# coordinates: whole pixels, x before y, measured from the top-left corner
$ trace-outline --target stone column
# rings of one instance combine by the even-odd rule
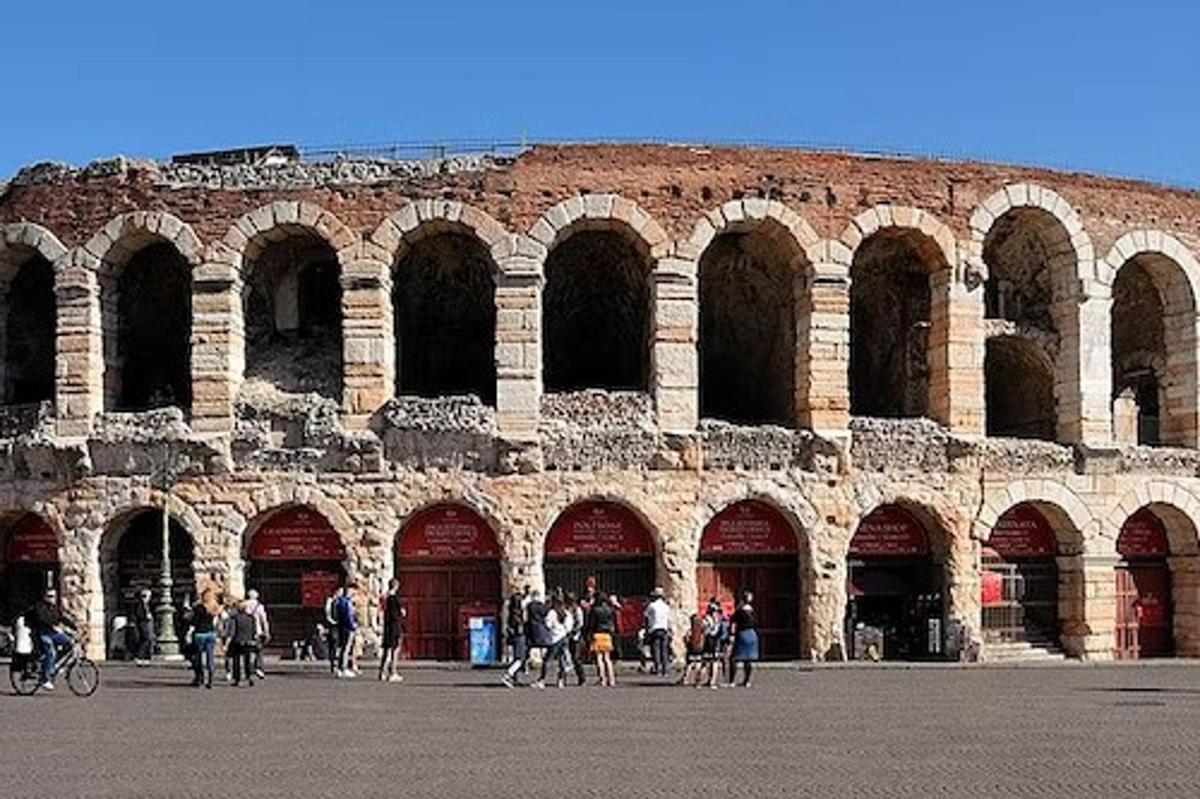
[[[1071,622],[1070,616],[1064,619],[1070,629],[1063,629],[1063,645],[1068,653],[1091,661],[1107,661],[1113,658],[1116,607],[1115,590],[1115,567],[1119,561],[1118,557],[1106,555],[1089,555],[1079,558],[1080,570],[1077,575],[1082,591],[1074,595],[1082,598],[1082,610],[1077,622]],[[1064,574],[1060,579],[1060,586],[1064,588],[1069,584]],[[1060,608],[1065,601],[1060,594]]]
[[[502,436],[516,440],[536,440],[540,415],[540,403],[543,390],[542,377],[541,301],[543,281],[537,262],[527,258],[513,257],[499,265],[500,272],[495,291],[496,315],[495,348],[497,425]]]
[[[810,545],[802,548],[800,569],[802,588],[800,657],[818,661],[845,659],[849,654],[849,646],[845,639],[845,623],[848,600],[847,588],[848,578],[845,544],[852,536],[848,528],[830,525],[824,533],[819,530],[808,531]],[[831,543],[815,546],[813,541],[827,541]],[[831,542],[843,542],[836,548]]]
[[[984,383],[983,373],[985,344],[984,313],[981,287],[970,290],[956,277],[954,269],[945,269],[930,276],[931,302],[929,413],[935,419],[959,435],[978,436],[985,432]]]
[[[203,264],[193,272],[192,299],[191,364],[193,389],[192,410],[192,428],[198,432],[224,433],[232,430],[234,423],[234,405],[245,371],[245,349],[242,301],[242,283],[235,270],[220,264]]]
[[[85,263],[77,250],[71,256],[68,265],[55,273],[56,315],[56,398],[57,434],[65,437],[84,436],[90,432],[95,415],[103,410],[104,368],[99,289],[96,272]]]
[[[1195,449],[1200,443],[1200,426],[1198,402],[1200,397],[1197,371],[1200,361],[1198,325],[1200,320],[1195,310],[1166,314],[1163,319],[1166,356],[1166,369],[1160,387],[1161,438],[1164,444]]]
[[[695,262],[676,258],[662,258],[653,272],[653,323],[651,361],[653,391],[659,429],[681,433],[695,431],[699,417],[699,383],[697,269]]]
[[[850,336],[850,285],[847,267],[835,264],[819,264],[812,269],[810,274],[798,273],[795,283],[796,332],[795,375],[795,402],[797,427],[810,428],[822,435],[832,436],[845,435],[850,421],[849,384]]]
[[[1179,657],[1200,658],[1200,555],[1187,555],[1173,556],[1167,559],[1171,570],[1172,589],[1173,631],[1175,654]]]
[[[1112,301],[1107,287],[1092,283],[1084,295],[1056,301],[1050,310],[1061,339],[1055,377],[1055,395],[1058,411],[1057,438],[1062,443],[1104,447],[1110,445],[1112,434],[1111,411],[1111,343],[1110,314]]]
[[[395,395],[395,357],[391,274],[387,265],[373,260],[360,260],[342,265],[343,399],[344,424],[351,429],[365,429],[374,413]]]

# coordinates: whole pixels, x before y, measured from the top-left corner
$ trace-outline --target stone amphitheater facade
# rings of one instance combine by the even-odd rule
[[[999,519],[1017,504],[1035,507],[1054,529],[1060,646],[1080,659],[1113,657],[1119,534],[1129,517],[1147,508],[1167,531],[1173,653],[1200,657],[1200,456],[1197,452],[1200,195],[1143,183],[1018,167],[779,150],[670,146],[535,146],[511,158],[476,158],[425,164],[344,161],[233,167],[159,164],[119,159],[76,169],[44,164],[18,173],[0,194],[0,258],[4,320],[31,307],[15,293],[21,267],[34,261],[52,273],[52,382],[39,397],[17,391],[12,359],[6,354],[1,509],[11,518],[36,513],[56,534],[63,595],[101,655],[114,587],[113,553],[129,518],[164,507],[192,541],[195,574],[243,590],[250,542],[260,523],[281,508],[307,506],[326,520],[345,546],[344,570],[374,597],[395,568],[395,539],[413,515],[437,503],[462,503],[485,519],[498,539],[504,591],[542,584],[543,544],[557,517],[578,502],[600,500],[632,510],[654,537],[656,578],[680,609],[696,607],[701,531],[718,512],[741,500],[759,500],[782,513],[797,534],[800,604],[797,656],[825,660],[845,653],[850,543],[861,520],[881,505],[901,506],[924,526],[944,586],[943,619],[979,635],[984,549]],[[249,294],[255,271],[287,275],[286,259],[315,247],[335,266],[335,373],[306,386],[286,385],[277,364],[257,372]],[[467,307],[492,326],[488,363],[460,352],[413,369],[403,339],[407,321],[434,306]],[[162,336],[184,335],[186,378],[168,401],[129,397],[162,369],[125,358],[154,336],[123,344],[131,317],[150,307]],[[418,250],[425,263],[465,263],[480,271],[405,307],[399,265]],[[147,258],[180,269],[187,303],[162,303],[121,281],[129,265]],[[168,440],[187,466],[168,492],[151,474]],[[404,384],[437,371],[478,390],[442,396]],[[269,291],[268,321],[287,327],[309,302]],[[597,340],[571,330],[574,301],[599,308]],[[491,308],[475,308],[467,287],[481,285]],[[550,297],[554,273],[580,276]],[[565,330],[572,347],[560,352],[549,334]],[[7,325],[5,353],[25,334]]]

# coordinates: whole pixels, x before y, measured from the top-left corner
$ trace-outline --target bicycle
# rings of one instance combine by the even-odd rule
[[[54,678],[65,673],[69,689],[77,696],[88,697],[95,693],[100,684],[100,675],[98,666],[85,656],[81,644],[77,641],[73,641],[69,649],[63,648],[58,651],[53,672]],[[27,654],[14,654],[10,666],[10,681],[15,693],[26,696],[34,695],[41,687],[43,682],[41,671],[41,655],[35,646],[35,652]]]

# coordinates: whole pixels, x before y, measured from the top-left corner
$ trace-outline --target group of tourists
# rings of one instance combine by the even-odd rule
[[[243,600],[231,601],[224,597],[219,584],[213,584],[203,589],[199,600],[184,616],[188,626],[184,639],[183,652],[190,659],[193,670],[192,687],[212,688],[217,650],[219,646],[224,656],[226,679],[236,687],[244,680],[253,687],[255,678],[265,679],[261,656],[262,648],[270,639],[270,629],[266,607],[259,599],[257,591],[249,590]]]
[[[572,674],[580,687],[587,682],[584,663],[594,661],[597,685],[610,687],[617,684],[613,660],[621,632],[618,621],[623,605],[618,595],[601,593],[594,578],[587,579],[583,596],[557,589],[547,599],[530,587],[508,598],[505,630],[511,654],[501,682],[510,689],[522,685],[521,676],[530,672],[530,660],[540,654],[538,677],[530,685],[543,690],[553,668],[555,685],[562,689]],[[691,616],[686,644],[686,665],[678,684],[717,687],[723,672],[728,676],[727,685],[751,686],[753,663],[760,658],[752,594],[746,591],[733,614],[727,618],[720,602],[714,597],[709,599],[704,613]],[[643,646],[649,648],[650,673],[660,677],[671,676],[671,645],[675,617],[662,588],[655,588],[648,599],[636,637],[639,657],[645,660]],[[739,664],[742,668],[742,682],[735,682]]]
[[[357,587],[354,583],[334,589],[324,604],[324,623],[318,626],[317,636],[325,648],[331,674],[338,678],[352,678],[360,676],[358,638],[359,626],[355,607]],[[402,682],[403,678],[397,671],[407,612],[401,600],[399,581],[394,578],[389,581],[387,590],[380,600],[378,613],[379,627],[376,631],[380,638],[378,680],[388,682]]]

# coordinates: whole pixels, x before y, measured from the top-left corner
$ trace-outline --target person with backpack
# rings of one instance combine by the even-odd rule
[[[262,649],[270,642],[270,627],[266,607],[260,599],[258,590],[251,589],[246,593],[245,607],[247,612],[254,618],[256,626],[256,644],[251,653],[252,664],[255,676],[261,679],[265,679],[265,672],[262,665]]]
[[[355,648],[357,637],[357,622],[354,602],[356,586],[349,583],[342,592],[336,604],[336,616],[340,640],[340,655],[337,676],[343,678],[351,678],[359,676],[356,666]]]
[[[249,686],[253,686],[255,674],[255,656],[260,646],[259,641],[258,624],[254,614],[256,606],[248,599],[237,606],[229,618],[228,625],[229,633],[228,654],[232,664],[232,686],[239,686],[244,673]]]
[[[539,679],[533,686],[539,689],[544,688],[547,672],[551,658],[555,661],[557,672],[556,684],[561,690],[565,685],[565,678],[568,668],[568,654],[567,649],[569,637],[572,631],[574,618],[561,594],[556,594],[552,600],[550,607],[545,616],[545,625],[548,637],[548,642],[542,662]]]
[[[339,585],[326,600],[324,608],[325,624],[327,635],[327,646],[330,670],[331,674],[336,677],[340,671],[341,657],[341,636],[338,624],[338,606],[345,589]]]
[[[705,615],[702,622],[703,641],[701,658],[703,666],[708,672],[708,684],[711,689],[717,689],[724,658],[723,654],[728,640],[728,627],[719,602],[716,597],[710,597]],[[702,671],[696,685],[699,687],[705,676]]]
[[[615,673],[612,658],[617,627],[616,622],[616,610],[619,605],[616,595],[610,595],[607,599],[601,596],[596,599],[589,615],[589,632],[592,651],[595,653],[601,686],[615,687]]]
[[[685,669],[677,684],[685,686],[691,684],[698,688],[702,683],[704,675],[704,665],[703,656],[705,639],[704,624],[705,617],[697,613],[690,615],[689,622],[688,634],[685,642]]]

